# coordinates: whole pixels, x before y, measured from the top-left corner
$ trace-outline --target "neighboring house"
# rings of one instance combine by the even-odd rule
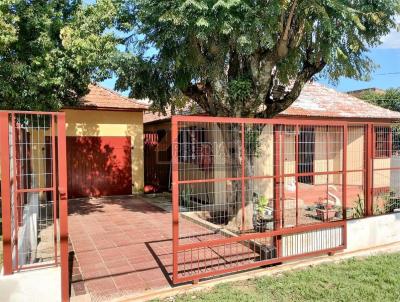
[[[391,123],[400,119],[400,113],[391,111],[368,103],[345,93],[341,93],[317,83],[309,83],[304,88],[299,98],[290,107],[275,118],[293,120],[314,120],[345,121],[356,122],[348,129],[348,137],[347,154],[348,162],[347,169],[356,171],[348,177],[348,184],[359,188],[354,191],[354,198],[363,191],[364,179],[362,171],[365,159],[365,124],[371,122]],[[171,180],[170,176],[171,166],[169,159],[171,158],[171,132],[170,114],[165,116],[145,111],[144,117],[145,145],[145,184],[150,186],[154,189],[164,190],[170,188]],[[326,169],[326,157],[330,156],[328,163],[331,170],[340,170],[341,158],[340,152],[341,144],[337,143],[340,139],[341,133],[331,130],[327,136],[326,126],[300,127],[298,147],[299,156],[298,161],[298,173],[317,173]],[[389,126],[375,127],[374,133],[375,147],[373,152],[375,168],[390,168],[391,130]],[[213,135],[219,135],[216,131],[204,131],[205,135],[197,135],[203,131],[189,125],[186,130],[181,128],[179,135],[180,143],[186,141],[186,150],[179,150],[181,159],[185,152],[197,152],[193,146],[198,146],[201,141],[213,144],[213,138],[206,136]],[[260,138],[263,143],[262,149],[265,154],[269,153],[270,157],[262,156],[256,166],[266,170],[274,168],[273,155],[273,125],[265,127]],[[389,190],[390,184],[390,171],[382,171],[380,177],[374,177],[374,192],[384,192]],[[301,177],[299,181],[305,184],[321,185],[326,184],[325,176],[315,175]],[[285,163],[285,172],[295,171],[295,151],[286,150]],[[284,139],[286,148],[295,148],[295,135],[286,135]],[[272,199],[273,186],[272,182],[264,185],[262,194]],[[328,181],[330,185],[340,184],[340,176],[331,175]],[[217,159],[220,153],[215,150],[211,150],[215,162],[222,162],[224,158]],[[181,114],[189,115],[193,112],[189,110]],[[287,183],[294,182],[294,179],[286,179]],[[324,150],[329,146],[329,152]],[[224,178],[224,174],[217,177]],[[196,157],[200,155],[191,154]]]
[[[66,114],[67,154],[68,180],[68,194],[70,198],[92,196],[125,195],[143,191],[143,112],[148,107],[135,100],[121,96],[115,92],[97,85],[91,85],[89,94],[84,97],[78,105],[71,108],[67,107],[62,109]]]

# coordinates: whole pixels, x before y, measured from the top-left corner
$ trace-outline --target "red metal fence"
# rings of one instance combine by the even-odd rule
[[[312,120],[219,118],[214,117],[174,116],[172,120],[173,210],[173,282],[179,283],[250,268],[281,262],[300,257],[333,252],[346,248],[346,219],[362,217],[366,215],[389,213],[398,208],[399,195],[397,171],[400,167],[397,161],[399,146],[396,127],[389,124],[358,123]]]
[[[63,113],[29,112],[0,112],[1,177],[3,245],[4,261],[4,271],[6,275],[23,270],[58,265],[62,265],[63,301],[68,300],[68,248],[66,182],[65,133],[65,117]]]

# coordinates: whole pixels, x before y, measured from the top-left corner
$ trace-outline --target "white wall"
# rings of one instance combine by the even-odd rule
[[[360,219],[347,221],[347,247],[346,251],[351,251],[369,248],[371,247],[388,244],[400,241],[400,213],[393,213],[393,214],[371,217]]]

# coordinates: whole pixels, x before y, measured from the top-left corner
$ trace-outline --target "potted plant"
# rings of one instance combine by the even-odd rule
[[[255,230],[259,232],[263,232],[269,229],[273,228],[273,215],[273,211],[274,210],[269,207],[268,206],[269,202],[267,198],[263,196],[258,197],[257,194],[255,200],[254,204],[253,225]]]
[[[353,209],[352,217],[355,218],[360,218],[364,217],[365,208],[364,201],[358,193],[357,198],[357,199],[354,203],[355,205]]]
[[[316,212],[317,218],[323,221],[329,221],[336,217],[338,210],[333,204],[327,203],[323,203],[325,204],[321,204],[317,207]]]

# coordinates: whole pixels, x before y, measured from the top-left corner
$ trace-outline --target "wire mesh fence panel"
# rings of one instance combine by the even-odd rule
[[[23,113],[13,112],[8,115],[9,121],[9,135],[8,139],[10,148],[8,153],[10,184],[12,269],[16,271],[32,267],[56,264],[58,255],[57,235],[56,174],[56,122],[57,114],[49,113]]]
[[[174,283],[182,282],[280,261],[285,258],[345,248],[345,233],[343,217],[344,196],[343,173],[345,157],[344,134],[347,129],[344,124],[332,124],[327,126],[320,123],[275,123],[271,120],[251,119],[239,119],[179,116],[172,119],[173,207]],[[339,230],[331,232],[332,225]],[[311,240],[316,243],[309,247]],[[299,232],[305,233],[296,237]]]
[[[373,188],[372,192],[373,196],[372,203],[372,211],[374,215],[386,214],[396,212],[400,212],[400,134],[399,125],[396,124],[392,125],[382,125],[374,126],[373,137],[373,144],[374,148],[373,157],[373,173],[372,178]]]

